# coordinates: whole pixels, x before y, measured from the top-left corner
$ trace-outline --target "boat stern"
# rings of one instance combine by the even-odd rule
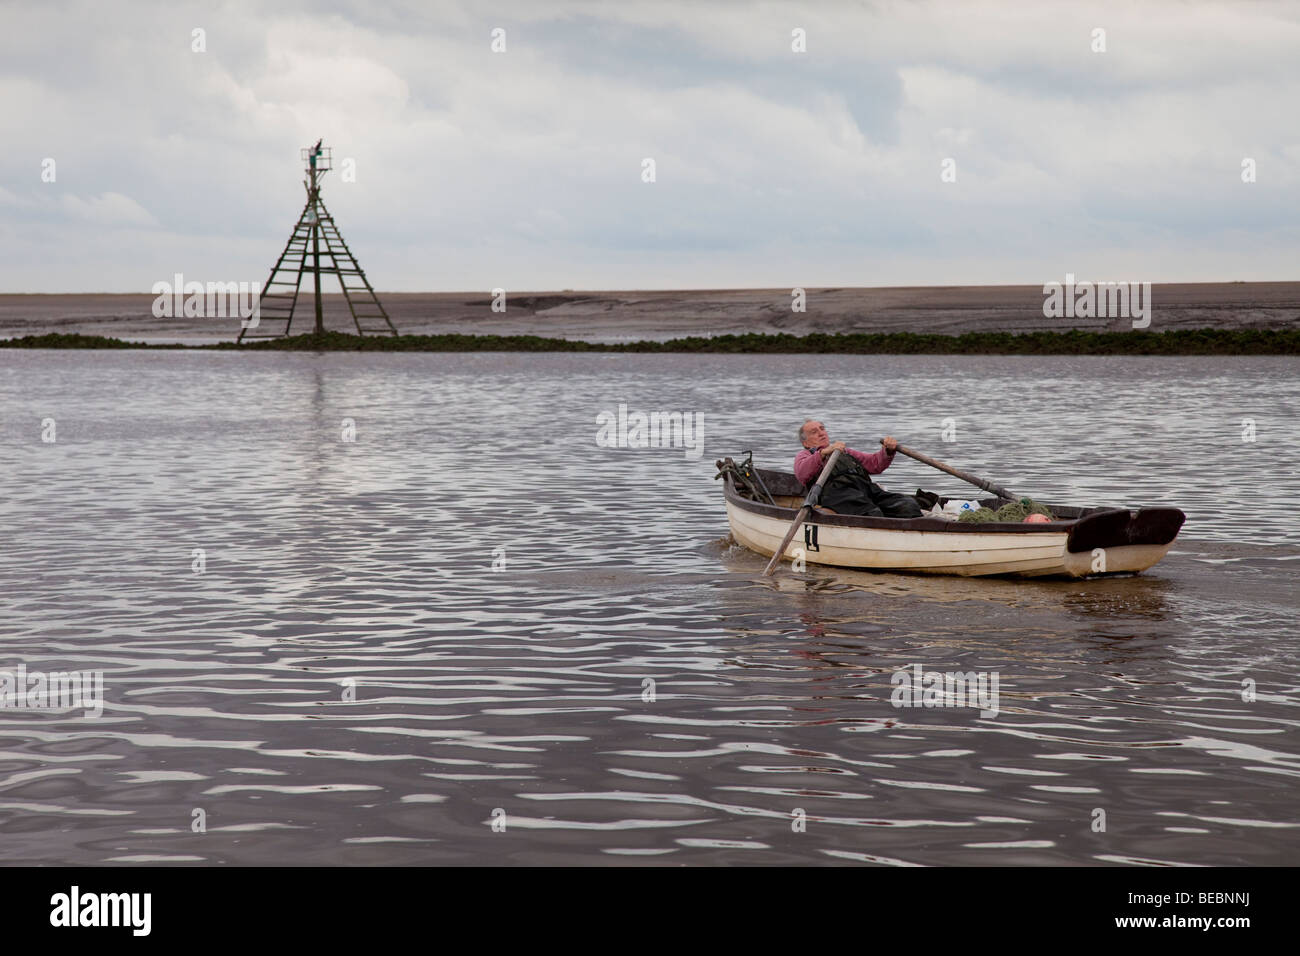
[[[1153,566],[1167,554],[1185,520],[1185,514],[1176,508],[1147,508],[1138,510],[1116,509],[1097,512],[1084,517],[1071,527],[1064,558],[1066,572],[1076,577],[1105,574],[1140,572]]]

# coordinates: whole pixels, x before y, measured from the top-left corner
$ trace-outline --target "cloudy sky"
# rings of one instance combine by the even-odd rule
[[[1197,281],[1295,279],[1300,248],[1300,3],[1037,3],[485,2],[10,2],[0,3],[0,292],[142,291],[180,271],[189,279],[264,281],[304,203],[299,149],[320,137],[355,165],[355,182],[328,175],[324,198],[377,289],[410,291],[923,285],[1041,283],[1071,273],[1094,280]],[[1243,160],[1254,160],[1255,183],[1242,182]],[[644,159],[654,159],[655,182],[643,182]],[[806,53],[792,50],[794,30],[806,35]],[[504,30],[505,52],[491,49],[496,28]],[[949,158],[956,182],[941,176]]]

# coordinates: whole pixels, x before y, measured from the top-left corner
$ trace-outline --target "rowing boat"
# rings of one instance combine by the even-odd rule
[[[1048,504],[1057,520],[1031,523],[996,522],[970,523],[930,516],[905,519],[838,514],[820,508],[810,515],[785,551],[784,557],[835,567],[973,576],[1080,577],[1140,572],[1153,566],[1167,554],[1186,517],[1178,508],[1085,508]],[[761,481],[761,494],[736,481],[734,463],[729,459],[719,463],[732,538],[751,551],[770,557],[780,545],[804,502],[807,490],[792,473],[751,467]],[[1011,500],[985,497],[979,503],[995,510]]]

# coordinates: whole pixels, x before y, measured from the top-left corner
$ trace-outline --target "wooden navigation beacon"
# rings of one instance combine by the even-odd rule
[[[332,150],[319,142],[300,151],[305,164],[307,201],[295,228],[260,295],[260,319],[257,325],[242,328],[237,341],[288,337],[304,275],[313,274],[314,293],[315,334],[323,333],[321,274],[336,274],[359,334],[399,334],[320,198],[320,180],[332,167]]]

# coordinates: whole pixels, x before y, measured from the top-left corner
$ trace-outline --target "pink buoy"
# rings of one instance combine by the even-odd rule
[[[1033,513],[1026,516],[1023,520],[1024,523],[1030,523],[1049,522],[1050,519],[1045,515],[1038,513]]]

